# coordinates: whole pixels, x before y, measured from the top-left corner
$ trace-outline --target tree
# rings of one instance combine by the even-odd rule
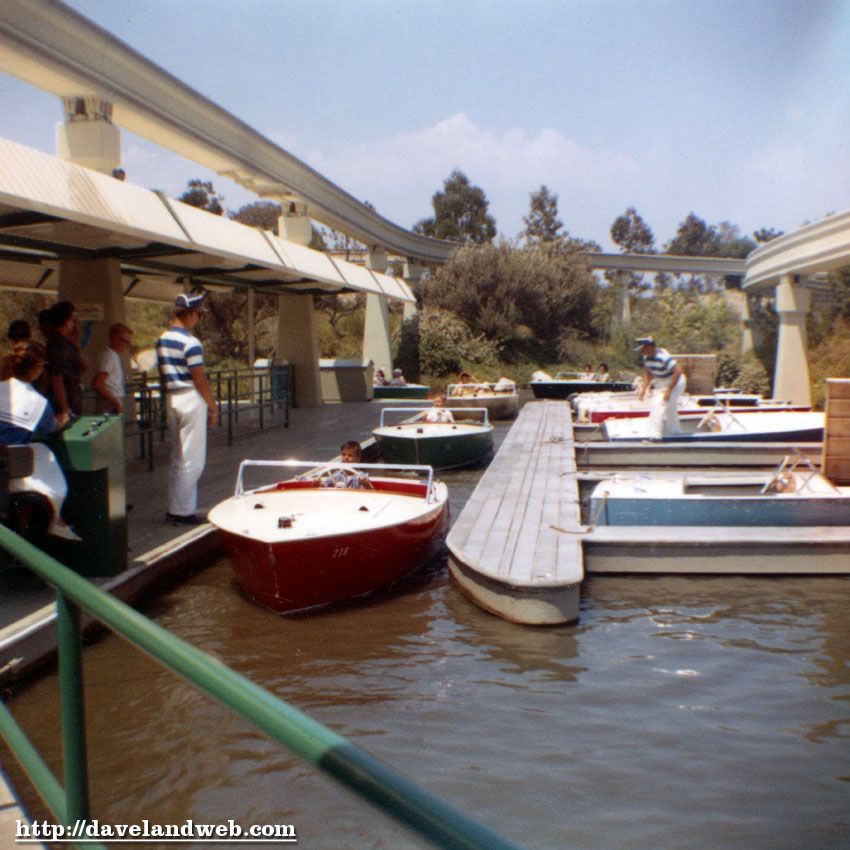
[[[773,228],[761,228],[761,229],[753,233],[753,239],[760,244],[765,244],[770,241],[783,235],[784,235],[783,231],[778,231]]]
[[[744,258],[756,247],[756,242],[746,237],[741,237],[739,227],[728,222],[722,222],[716,226],[710,226],[692,212],[680,225],[675,238],[665,246],[665,252],[672,255],[713,257]],[[724,279],[726,288],[740,288],[740,278],[728,274]],[[692,277],[691,288],[701,290],[706,287],[700,278]]]
[[[427,236],[459,242],[480,244],[491,243],[496,234],[495,220],[487,212],[489,204],[482,189],[471,185],[467,177],[456,169],[444,182],[444,190],[433,195],[432,202],[435,217],[421,220],[414,225],[414,230]]]
[[[544,342],[554,343],[567,327],[572,327],[586,333],[591,329],[591,312],[597,289],[596,281],[581,256],[539,248],[519,248],[503,243],[497,246],[491,244],[465,246],[455,251],[446,263],[436,271],[425,291],[425,303],[452,311],[468,324],[473,334],[482,334],[489,339],[501,344],[531,333]]]
[[[545,185],[541,185],[540,189],[536,192],[530,193],[530,206],[529,215],[523,218],[526,228],[520,236],[525,238],[527,245],[531,246],[541,243],[556,242],[560,237],[558,231],[563,227],[563,223],[557,218],[558,212],[558,195],[550,193]]]
[[[617,218],[611,226],[610,233],[612,239],[620,248],[623,253],[634,254],[650,254],[655,253],[653,232],[633,207],[626,209],[625,213]]]
[[[217,194],[214,189],[211,181],[203,181],[197,179],[188,181],[188,189],[177,199],[182,202],[208,211],[216,215],[223,215],[224,211],[222,204],[224,197]]]
[[[254,227],[258,227],[276,234],[279,232],[278,223],[281,213],[281,205],[271,201],[257,201],[243,206],[236,212],[228,212],[228,217],[243,224]]]

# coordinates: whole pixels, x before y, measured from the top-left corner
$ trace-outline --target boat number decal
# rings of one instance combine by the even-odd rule
[[[345,557],[348,553],[350,547],[344,546],[346,547],[336,547],[333,552],[332,555],[333,558],[338,558]]]

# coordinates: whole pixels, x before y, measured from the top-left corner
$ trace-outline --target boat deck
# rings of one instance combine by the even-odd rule
[[[575,620],[578,615],[579,588],[583,577],[581,538],[571,533],[581,529],[574,446],[570,408],[567,402],[527,403],[448,534],[451,572],[461,589],[479,605],[511,621],[555,624]]]

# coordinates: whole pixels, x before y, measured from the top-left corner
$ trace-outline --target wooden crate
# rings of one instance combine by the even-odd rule
[[[716,355],[674,354],[675,358],[686,378],[686,388],[688,393],[709,395],[714,392],[716,377]]]
[[[822,465],[823,473],[835,484],[850,484],[850,379],[826,379],[825,434]]]

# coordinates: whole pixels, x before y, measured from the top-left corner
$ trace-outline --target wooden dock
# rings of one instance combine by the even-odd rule
[[[772,468],[788,454],[804,456],[813,466],[819,465],[821,446],[796,447],[788,444],[728,444],[703,448],[634,443],[575,443],[569,404],[555,400],[527,403],[448,535],[449,571],[461,590],[482,608],[511,621],[531,625],[567,623],[578,619],[580,586],[586,573],[663,573],[761,575],[829,575],[850,573],[850,526],[817,527],[597,526],[582,524],[581,499],[590,497],[588,488],[603,477],[641,466],[651,475],[684,475],[687,468]]]
[[[513,622],[539,625],[571,622],[578,618],[580,587],[583,577],[580,515],[571,414],[568,401],[542,401],[526,404],[448,535],[449,570],[462,591],[482,608]]]

